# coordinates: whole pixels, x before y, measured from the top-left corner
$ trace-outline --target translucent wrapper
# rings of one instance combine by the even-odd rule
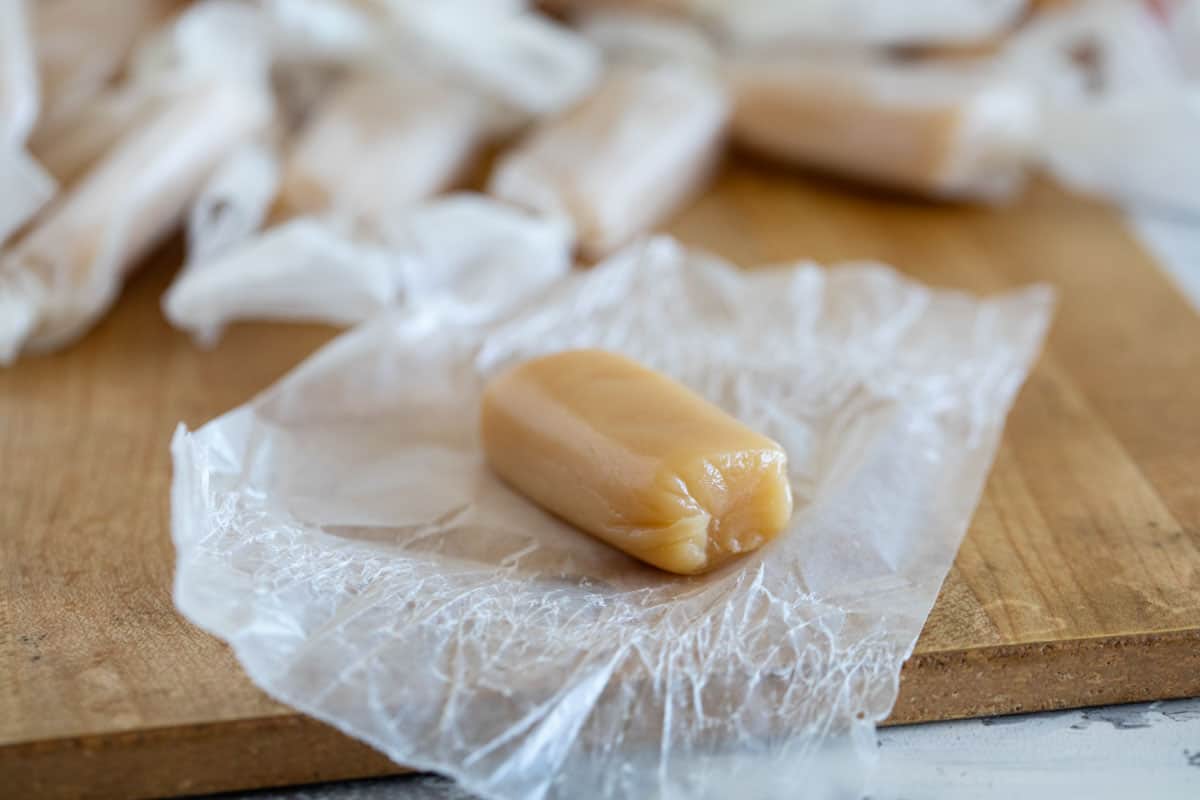
[[[1063,183],[1077,190],[1112,198],[1132,210],[1200,221],[1200,87],[1186,92],[1163,90],[1112,97],[1086,108],[1061,109],[1047,117],[1043,140],[1043,159],[1049,171]]]
[[[1183,77],[1167,31],[1143,3],[1124,0],[1090,0],[1047,10],[1034,18],[1014,35],[1002,53],[1002,67],[1006,73],[1021,78],[1047,98],[1077,103],[1106,95],[1121,94],[1180,83]]]
[[[381,317],[335,341],[258,398],[192,433],[180,428],[173,443],[172,530],[178,554],[174,600],[187,618],[230,643],[252,679],[274,697],[370,743],[401,764],[445,773],[488,798],[855,796],[873,723],[887,715],[896,695],[899,669],[914,643],[977,502],[1009,406],[1038,350],[1053,303],[1049,289],[1034,288],[983,301],[962,294],[927,290],[876,264],[824,269],[806,264],[745,272],[656,238],[586,272],[576,272],[516,313],[485,325],[456,324],[434,308]],[[554,519],[503,486],[484,466],[476,432],[481,386],[501,369],[533,356],[579,346],[619,351],[677,378],[787,449],[797,510],[787,531],[764,549],[701,578],[677,578],[647,567]]]
[[[1173,3],[1168,25],[1171,40],[1181,64],[1187,76],[1194,81],[1200,81],[1200,0],[1177,0]]]
[[[536,218],[481,196],[457,195],[413,207],[382,222],[371,235],[352,230],[345,220],[300,216],[232,246],[218,247],[211,257],[192,261],[164,297],[164,311],[175,326],[191,331],[202,343],[214,342],[227,322],[239,319],[309,320],[341,325],[352,324],[405,304],[437,312],[455,320],[486,320],[502,314],[564,274],[570,266],[570,228],[554,220]],[[215,223],[205,241],[217,244],[230,229]]]
[[[55,185],[53,180],[25,149],[26,141],[38,116],[38,82],[26,7],[23,0],[0,0],[0,245],[29,219],[54,193]]]
[[[132,62],[134,76],[151,85],[164,73],[209,76],[216,74],[270,85],[277,104],[277,133],[297,129],[319,102],[325,99],[342,70],[376,52],[386,41],[384,25],[372,3],[344,2],[340,0],[208,0],[191,5],[171,26],[165,27],[137,49]]]
[[[733,62],[727,71],[736,103],[732,126],[734,139],[752,149],[783,160],[923,194],[942,197],[998,199],[1010,196],[1021,186],[1036,148],[1039,125],[1036,100],[1021,84],[974,71],[892,62],[877,58],[827,56],[748,59]]]
[[[346,0],[267,0],[257,8],[278,70],[276,77],[286,85],[315,67],[378,70],[435,81],[447,91],[474,93],[476,104],[487,113],[489,126],[506,132],[527,123],[531,117],[557,112],[580,99],[596,81],[601,67],[596,49],[572,31],[524,8],[528,4],[514,0],[440,0],[436,4],[417,0],[379,0],[371,3]]]
[[[724,0],[691,0],[692,8],[713,22],[734,42],[745,47],[808,44],[835,45],[911,45],[968,42],[988,39],[1015,25],[1026,8],[1027,0],[859,0],[744,0],[735,3]]]
[[[372,3],[356,3],[343,0],[261,0],[260,5],[274,32],[274,47],[281,61],[328,61],[344,63],[360,57],[362,53],[378,46],[379,28]]]
[[[90,170],[120,141],[141,131],[195,86],[218,80],[265,86],[274,53],[271,20],[260,7],[233,0],[212,0],[189,7],[168,23],[143,31],[131,53],[126,51],[134,41],[126,40],[118,62],[125,80],[90,92],[59,111],[52,123],[38,127],[31,149],[57,178],[69,184]],[[150,16],[137,19],[140,25],[162,18],[169,1],[142,2],[131,7]],[[79,12],[79,19],[90,20],[99,4],[88,4],[89,10]],[[67,41],[78,44],[84,33],[74,29]],[[73,23],[68,17],[58,20],[65,29]],[[66,7],[83,5],[73,0],[66,0]],[[149,14],[152,8],[161,14]]]
[[[732,133],[740,142],[776,158],[928,195],[972,199],[1002,199],[1013,195],[1026,173],[1040,167],[1071,188],[1106,197],[1137,209],[1200,216],[1200,90],[1200,83],[1187,74],[1186,47],[1174,46],[1189,9],[1180,4],[1165,24],[1141,3],[1097,0],[1045,10],[1003,42],[972,58],[898,62],[876,56],[815,54],[739,57],[727,68],[736,103]]]
[[[1040,16],[1013,38],[996,68],[1025,83],[1040,102],[1041,129],[1036,159],[1060,181],[1078,190],[1103,195],[1141,211],[1181,213],[1200,219],[1200,78],[1188,74],[1187,54],[1200,51],[1200,38],[1179,49],[1171,43],[1186,20],[1187,7],[1175,8],[1174,27],[1165,26],[1144,4],[1107,0],[1073,4]]]
[[[164,87],[124,84],[103,90],[71,112],[63,114],[61,124],[39,128],[30,142],[30,149],[39,162],[62,184],[70,185],[84,174],[123,137],[149,123],[168,98]]]
[[[668,60],[704,68],[715,68],[718,54],[704,30],[686,19],[650,13],[625,10],[607,10],[602,8],[573,14],[572,21],[582,35],[597,45],[609,61],[619,63],[635,63],[658,64]]]
[[[149,32],[165,22],[183,6],[179,0],[123,0],[118,4],[98,2],[94,0],[37,0],[31,3],[38,64],[44,96],[44,111],[38,128],[58,133],[65,126],[69,127],[75,114],[114,81],[126,66],[131,50]]]
[[[269,117],[268,102],[255,87],[220,81],[186,86],[148,124],[122,139],[102,160],[40,216],[35,226],[0,260],[0,363],[11,362],[22,349],[38,351],[64,346],[87,330],[114,300],[128,271],[174,228],[209,175],[230,150],[262,128]]]
[[[4,244],[8,237],[18,230],[42,207],[50,200],[56,189],[55,181],[35,159],[22,147],[0,145],[0,245]]]
[[[281,179],[281,167],[275,142],[268,141],[248,141],[231,152],[210,177],[189,210],[186,224],[189,264],[207,262],[246,240],[268,221],[279,190]]]
[[[581,99],[595,84],[601,72],[601,58],[593,46],[579,35],[535,12],[522,10],[521,4],[510,2],[478,2],[474,0],[442,0],[432,3],[421,0],[386,0],[382,3],[393,26],[407,40],[399,49],[409,59],[417,49],[425,60],[456,74],[518,113],[536,116],[559,112]]]
[[[149,83],[161,78],[162,74],[209,79],[217,76],[266,84],[268,71],[278,56],[277,36],[279,32],[276,22],[261,6],[242,0],[207,0],[190,6],[169,24],[156,31],[131,54],[129,69],[132,79]]]
[[[1017,24],[1026,10],[1029,0],[828,0],[625,0],[545,0],[544,5],[563,11],[604,9],[691,18],[720,33],[733,46],[742,49],[805,46],[898,46],[949,44],[958,45],[994,38]]]
[[[690,67],[657,66],[612,68],[594,95],[569,112],[539,129],[501,160],[489,182],[490,194],[533,210],[570,219],[575,226],[580,247],[586,258],[600,257],[654,226],[701,188],[721,147],[729,108],[724,91],[715,81]]]
[[[406,205],[439,192],[459,178],[486,139],[489,125],[479,96],[429,74],[398,74],[381,71],[362,71],[351,76],[333,89],[298,135],[285,160],[281,204],[291,213],[314,213],[329,210],[356,219],[385,218]]]

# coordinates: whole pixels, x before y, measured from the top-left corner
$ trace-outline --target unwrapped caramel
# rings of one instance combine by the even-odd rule
[[[654,566],[682,575],[706,572],[769,541],[783,530],[793,510],[786,455],[779,444],[757,433],[680,384],[619,355],[597,350],[575,350],[539,358],[513,368],[490,381],[484,393],[481,416],[482,440],[488,463],[503,480],[544,508],[607,543]]]

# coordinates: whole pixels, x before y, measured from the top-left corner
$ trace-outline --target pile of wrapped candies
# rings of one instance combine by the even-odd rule
[[[86,333],[113,304],[124,281],[153,248],[183,225],[188,245],[186,263],[162,302],[171,323],[210,343],[232,319],[302,319],[349,325],[403,304],[433,303],[469,318],[493,316],[562,275],[576,259],[597,260],[660,223],[703,186],[730,142],[782,163],[947,200],[997,202],[1015,197],[1027,175],[1041,169],[1071,187],[1137,206],[1200,216],[1200,0],[665,0],[525,3],[519,0],[231,0],[185,3],[166,0],[0,0],[0,364],[67,345]],[[449,191],[496,151],[483,193]]]

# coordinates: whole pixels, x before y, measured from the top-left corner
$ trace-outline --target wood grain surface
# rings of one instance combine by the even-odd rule
[[[728,165],[710,191],[671,225],[681,238],[746,264],[811,257],[818,260],[879,259],[931,284],[988,292],[1040,280],[1059,286],[1062,300],[1047,352],[1017,402],[980,508],[903,677],[892,723],[1200,695],[1200,320],[1108,209],[1037,185],[1012,209],[958,208],[871,194],[779,171],[742,159]],[[193,427],[249,399],[335,333],[312,326],[238,325],[213,351],[201,351],[165,323],[157,305],[181,254],[167,251],[132,281],[115,312],[78,346],[60,354],[26,360],[0,374],[0,794],[16,797],[155,796],[295,783],[401,771],[373,750],[268,699],[250,684],[225,646],[181,620],[170,602],[173,549],[168,533],[169,436],[179,420]]]

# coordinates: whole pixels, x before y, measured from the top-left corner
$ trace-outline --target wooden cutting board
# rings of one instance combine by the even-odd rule
[[[741,160],[729,165],[712,190],[671,226],[684,239],[746,264],[795,259],[880,259],[928,283],[985,292],[1046,280],[1061,289],[1061,305],[1046,353],[1015,405],[995,467],[974,522],[904,674],[892,723],[1200,695],[1200,320],[1109,209],[1036,185],[1016,207],[1000,210],[950,207],[864,193]],[[227,648],[177,617],[169,595],[174,554],[168,534],[169,436],[180,419],[193,427],[244,402],[333,335],[329,329],[301,326],[237,325],[214,351],[200,351],[164,323],[157,304],[180,257],[177,249],[161,256],[130,284],[116,311],[76,348],[0,371],[0,785],[12,798],[168,795],[384,774],[400,770],[373,750],[269,700],[247,681]]]

